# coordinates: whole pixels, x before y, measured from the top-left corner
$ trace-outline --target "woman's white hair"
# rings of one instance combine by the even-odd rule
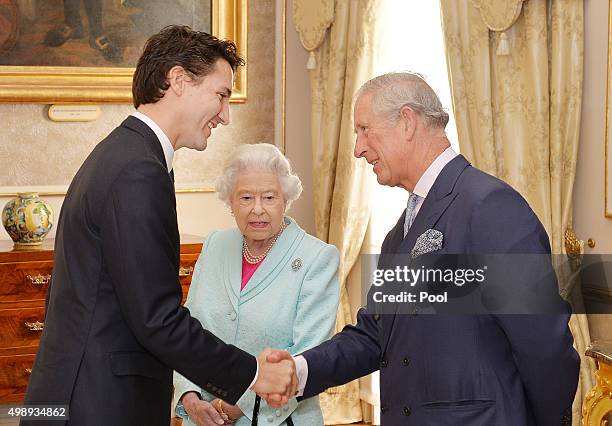
[[[231,198],[234,191],[237,178],[240,173],[247,170],[259,170],[273,173],[277,175],[285,203],[288,210],[292,202],[298,199],[302,192],[302,184],[300,178],[292,172],[290,163],[287,159],[277,147],[271,144],[265,143],[259,143],[257,144],[248,144],[239,146],[229,157],[224,166],[220,176],[217,180],[215,185],[219,198],[229,206],[231,205]]]
[[[399,119],[399,113],[402,107],[408,106],[422,115],[427,125],[431,127],[445,129],[450,117],[443,107],[437,95],[420,74],[405,71],[403,72],[393,72],[381,75],[370,80],[363,84],[357,93],[356,99],[365,94],[373,94],[372,103],[374,112],[390,119]]]

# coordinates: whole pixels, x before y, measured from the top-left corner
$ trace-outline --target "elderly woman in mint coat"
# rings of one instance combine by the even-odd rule
[[[231,209],[238,227],[211,233],[207,238],[195,268],[186,304],[192,315],[219,338],[255,355],[267,347],[283,349],[295,355],[317,345],[330,337],[334,329],[339,295],[338,269],[339,255],[336,248],[306,233],[285,212],[291,202],[298,198],[302,189],[300,179],[292,173],[288,161],[275,146],[269,144],[243,145],[230,157],[217,184],[218,195]],[[216,398],[175,372],[175,413],[184,419],[183,425],[201,425],[231,423],[250,426],[256,394],[247,390],[234,407]],[[274,426],[286,423],[289,416],[296,426],[324,424],[317,396],[300,402],[294,398],[281,409],[270,409],[262,399],[258,419],[260,425]]]

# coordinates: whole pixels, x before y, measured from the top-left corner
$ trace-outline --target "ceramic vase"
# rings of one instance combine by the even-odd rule
[[[5,206],[2,212],[2,223],[15,244],[15,248],[21,248],[41,245],[44,238],[52,228],[53,224],[53,212],[47,203],[41,199],[37,193],[21,193],[15,198],[10,200]]]

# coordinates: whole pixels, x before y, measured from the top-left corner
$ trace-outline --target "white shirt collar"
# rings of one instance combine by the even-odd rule
[[[134,111],[131,115],[139,119],[145,123],[154,132],[158,139],[162,147],[164,154],[168,171],[169,174],[173,167],[174,148],[171,143],[168,137],[158,125],[150,118],[146,115],[138,111]]]
[[[414,188],[413,193],[423,198],[426,198],[435,181],[442,170],[448,163],[458,155],[450,146],[434,160],[421,177]]]

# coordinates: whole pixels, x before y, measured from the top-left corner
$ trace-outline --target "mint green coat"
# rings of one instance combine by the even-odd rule
[[[334,329],[339,298],[339,286],[338,275],[339,255],[336,248],[308,234],[298,226],[292,218],[284,217],[288,225],[243,290],[241,292],[242,254],[243,237],[237,228],[213,232],[206,239],[203,250],[196,264],[186,304],[193,316],[201,321],[202,325],[228,344],[232,344],[256,356],[266,347],[284,349],[295,355],[317,345],[331,336]],[[317,396],[298,403],[294,397],[283,409],[272,409],[262,400],[259,413],[259,426],[279,426],[290,414],[296,426],[315,426],[324,425]],[[214,397],[179,374],[174,372],[175,402],[186,392],[192,390],[201,393],[205,400],[212,401]],[[237,403],[245,415],[236,422],[237,426],[250,425],[255,397],[254,392],[248,390]],[[187,420],[183,425],[193,425]]]

